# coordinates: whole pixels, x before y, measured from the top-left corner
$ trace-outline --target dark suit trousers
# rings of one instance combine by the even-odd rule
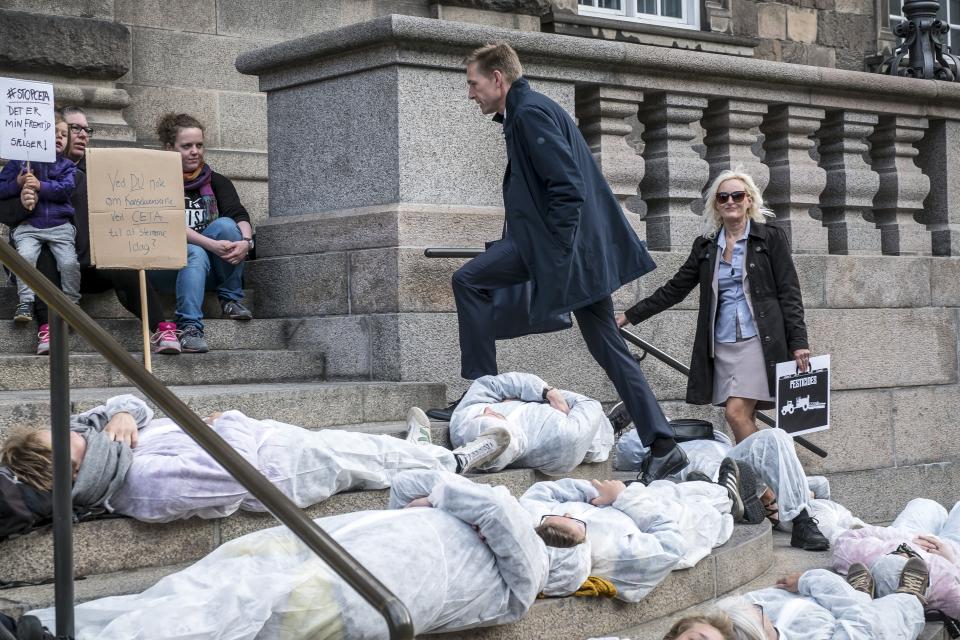
[[[458,316],[461,356],[461,376],[469,380],[497,373],[494,310],[489,291],[530,280],[530,274],[512,242],[503,240],[467,263],[454,274],[452,281]],[[616,325],[612,300],[609,296],[599,301],[573,311],[579,329],[593,358],[604,370],[627,407],[644,445],[649,446],[657,437],[673,437],[673,432],[646,381],[639,364],[631,355]]]

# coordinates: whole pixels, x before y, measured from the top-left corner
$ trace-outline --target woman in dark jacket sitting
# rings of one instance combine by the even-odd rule
[[[725,171],[713,182],[705,197],[706,233],[695,240],[689,257],[671,280],[617,318],[619,325],[636,324],[682,301],[695,286],[700,285],[699,313],[686,400],[692,404],[713,404],[725,407],[725,417],[738,442],[756,431],[755,410],[773,407],[776,377],[776,363],[794,359],[801,371],[808,369],[810,355],[799,283],[787,238],[782,229],[764,223],[774,214],[763,207],[761,195],[751,177],[741,172]]]
[[[252,314],[242,303],[243,294],[242,287],[243,263],[253,246],[252,229],[249,214],[241,203],[235,187],[229,179],[213,170],[204,162],[204,133],[202,124],[190,115],[167,113],[158,121],[157,134],[164,149],[180,152],[184,182],[187,235],[187,266],[177,271],[153,271],[150,275],[156,287],[162,291],[175,290],[177,299],[176,322],[180,333],[183,352],[202,353],[208,351],[202,319],[202,306],[205,289],[216,289],[221,307],[221,317],[239,320],[251,320]]]

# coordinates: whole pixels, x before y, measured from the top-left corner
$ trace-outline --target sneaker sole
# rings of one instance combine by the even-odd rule
[[[222,319],[229,319],[237,321],[249,321],[254,318],[251,316],[240,316],[230,315],[228,316],[221,316]]]
[[[805,542],[801,544],[794,544],[794,540],[791,540],[791,547],[800,549],[806,551],[826,551],[830,549],[829,541],[825,545],[821,544],[814,544]]]
[[[20,315],[16,315],[13,319],[14,322],[21,323],[26,323],[31,322],[34,320],[33,316]]]
[[[183,350],[181,348],[173,347],[161,347],[152,349],[153,354],[166,355],[176,355],[180,354]]]
[[[737,489],[737,491],[733,491],[720,481],[720,483],[727,491],[729,496],[733,503],[731,513],[736,523],[742,521],[744,512],[744,504],[741,495],[742,488],[741,481],[741,471],[738,464],[733,460],[725,457],[721,463],[719,474],[719,478],[725,477],[725,469],[728,469],[730,474],[734,477]]]
[[[209,352],[209,348],[202,349],[198,349],[182,348],[181,352],[184,353],[205,353]]]
[[[756,479],[753,471],[749,466],[739,467],[740,475],[740,497],[743,503],[744,508],[742,521],[747,524],[759,524],[763,522],[766,516],[761,502],[759,498],[756,494]]]

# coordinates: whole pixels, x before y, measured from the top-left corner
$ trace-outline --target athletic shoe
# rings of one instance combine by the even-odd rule
[[[856,590],[868,594],[872,600],[875,596],[875,580],[867,567],[863,563],[855,562],[849,566],[846,580],[848,584]]]
[[[627,410],[625,405],[622,401],[614,405],[612,409],[608,412],[607,417],[613,428],[615,439],[632,426],[632,419]]]
[[[725,488],[732,502],[731,513],[735,522],[739,522],[742,518],[744,513],[744,505],[741,497],[740,480],[740,471],[737,462],[730,458],[724,458],[721,463],[719,471],[719,475],[717,484]]]
[[[49,355],[50,347],[49,325],[45,323],[39,327],[38,340],[36,351],[36,355]]]
[[[489,462],[497,457],[506,449],[510,442],[509,432],[502,428],[493,428],[484,432],[471,442],[452,451],[458,462],[458,473],[467,473]]]
[[[16,306],[13,321],[24,323],[33,321],[34,317],[32,312],[33,306],[32,302],[21,302]]]
[[[173,355],[181,353],[182,349],[181,343],[177,336],[177,331],[176,324],[171,322],[160,322],[156,331],[151,335],[152,352],[155,354],[168,354]]]
[[[925,595],[929,585],[929,570],[925,562],[920,557],[913,557],[908,559],[902,571],[898,588],[896,593],[905,593],[915,595],[925,607],[927,603]]]
[[[757,488],[756,475],[752,467],[748,464],[743,464],[739,465],[740,478],[740,497],[744,505],[743,522],[747,524],[761,524],[767,516],[762,503],[757,495]]]
[[[415,406],[409,409],[407,415],[407,432],[406,441],[417,444],[432,444],[430,422],[423,410]]]
[[[222,318],[243,321],[247,321],[253,318],[252,312],[239,301],[221,300]]]
[[[188,326],[181,332],[180,341],[182,351],[186,353],[205,353],[209,351],[208,345],[204,338],[203,331],[196,327],[192,326]]]
[[[794,520],[792,524],[791,546],[808,551],[824,551],[830,548],[829,542],[819,529],[817,518],[809,517],[801,522]]]

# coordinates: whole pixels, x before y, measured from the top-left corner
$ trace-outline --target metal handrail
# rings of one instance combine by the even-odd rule
[[[620,327],[620,335],[628,341],[689,378],[690,369],[679,361],[633,333]],[[466,248],[434,247],[424,249],[424,256],[428,258],[474,258],[485,251],[480,248]],[[796,442],[820,457],[827,457],[827,452],[823,449],[800,436],[792,436]],[[776,421],[760,411],[756,414],[760,421],[772,427],[776,426]]]
[[[205,450],[280,521],[339,575],[386,619],[391,639],[412,640],[414,632],[412,619],[405,605],[325,531],[309,518],[288,498],[228,444],[165,385],[152,375],[98,324],[69,299],[37,269],[28,263],[7,242],[0,242],[0,261],[33,290],[51,308],[51,407],[53,415],[54,485],[54,501],[69,495],[72,478],[69,459],[69,382],[66,374],[68,345],[64,321],[72,327]],[[55,597],[70,598],[67,602],[57,601],[57,638],[73,638],[72,609],[72,545],[70,522],[73,514],[68,510],[66,516],[55,511],[54,543],[55,549]],[[61,626],[60,611],[69,607],[69,619]]]

